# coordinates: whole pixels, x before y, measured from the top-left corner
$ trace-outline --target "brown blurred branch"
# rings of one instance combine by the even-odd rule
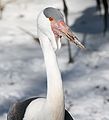
[[[103,5],[104,13],[103,17],[104,25],[104,32],[103,30],[105,36],[105,32],[107,31],[108,24],[107,26],[108,20],[108,6],[109,8],[108,4],[108,0],[96,0],[97,4],[97,7],[101,14],[101,5]]]
[[[65,15],[65,19],[67,24],[68,24],[68,8],[66,4],[66,2],[67,1],[63,0],[63,4],[64,8],[63,11]],[[74,62],[73,57],[72,59],[71,46],[69,41],[67,41],[68,47],[68,51],[69,59],[69,63],[70,63]]]
[[[100,11],[101,11],[101,7],[100,0],[96,0],[97,5],[97,9]]]
[[[103,1],[104,11],[104,35],[107,30],[107,25],[108,21],[107,23],[108,15],[108,1],[106,0],[101,0]]]
[[[11,0],[4,2],[1,0],[0,1],[0,18],[1,20],[3,16],[3,12],[7,4],[9,4],[16,1],[17,0]]]

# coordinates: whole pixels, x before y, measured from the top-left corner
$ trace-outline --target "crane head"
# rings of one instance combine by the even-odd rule
[[[66,38],[71,42],[75,43],[78,47],[83,48],[85,48],[79,41],[77,37],[75,36],[70,28],[64,21],[64,17],[61,12],[57,9],[50,7],[46,8],[45,8],[38,18],[38,26],[43,33],[48,37],[51,42],[52,46],[53,46],[54,50],[56,50],[61,47],[61,40],[60,42],[61,37],[65,37]]]

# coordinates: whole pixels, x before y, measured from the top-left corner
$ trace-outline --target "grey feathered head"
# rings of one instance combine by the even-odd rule
[[[64,20],[62,13],[57,9],[50,7],[46,8],[45,8],[43,12],[44,12],[44,15],[48,18],[53,17],[56,21],[60,20]]]
[[[43,31],[43,32],[49,39],[50,40],[51,40],[52,45],[54,49],[60,48],[60,45],[59,44],[61,43],[60,39],[62,36],[67,38],[70,41],[76,44],[78,47],[83,48],[85,47],[79,42],[79,41],[77,37],[73,34],[71,29],[69,27],[64,21],[64,17],[61,12],[57,9],[52,7],[48,7],[44,9],[42,14],[42,11],[38,18],[38,25],[41,31]],[[49,19],[46,19],[47,18]]]

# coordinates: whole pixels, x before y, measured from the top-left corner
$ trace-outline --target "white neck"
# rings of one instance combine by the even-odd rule
[[[51,45],[50,41],[43,33],[39,32],[38,35],[39,33],[39,37],[40,41],[44,56],[45,63],[46,67],[47,75],[47,103],[46,101],[48,107],[52,108],[53,112],[56,112],[56,114],[60,112],[60,113],[62,117],[61,119],[64,119],[64,97],[63,93],[62,80],[60,72],[58,66],[56,56],[54,51]]]

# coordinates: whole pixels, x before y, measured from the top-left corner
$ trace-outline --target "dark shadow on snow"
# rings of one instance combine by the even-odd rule
[[[103,41],[101,38],[102,35],[102,38],[105,37],[104,29],[105,29],[104,23],[103,18],[104,20],[104,16],[99,14],[99,12],[97,12],[97,8],[95,7],[91,7],[89,8],[88,8],[83,11],[81,16],[75,20],[74,24],[71,25],[71,28],[74,32],[82,34],[82,41],[81,39],[82,43],[86,46],[84,47],[89,48],[87,47],[92,48],[90,49],[94,50],[98,49],[101,45],[106,44],[104,43],[108,41]],[[87,45],[87,40],[88,42],[87,37],[89,35],[90,35],[94,37],[95,35],[95,38],[98,34],[98,40],[100,41],[90,41],[92,45],[91,47]],[[109,31],[109,14],[108,16],[107,31]],[[77,55],[76,52],[75,54]]]
[[[91,7],[86,9],[82,12],[82,16],[81,16],[75,20],[74,24],[71,26],[71,29],[76,32],[86,34],[96,34],[103,33],[104,26],[103,21],[103,16],[100,16],[97,12],[96,7]],[[109,29],[109,21],[108,23],[108,31]],[[108,18],[109,20],[109,15]]]

